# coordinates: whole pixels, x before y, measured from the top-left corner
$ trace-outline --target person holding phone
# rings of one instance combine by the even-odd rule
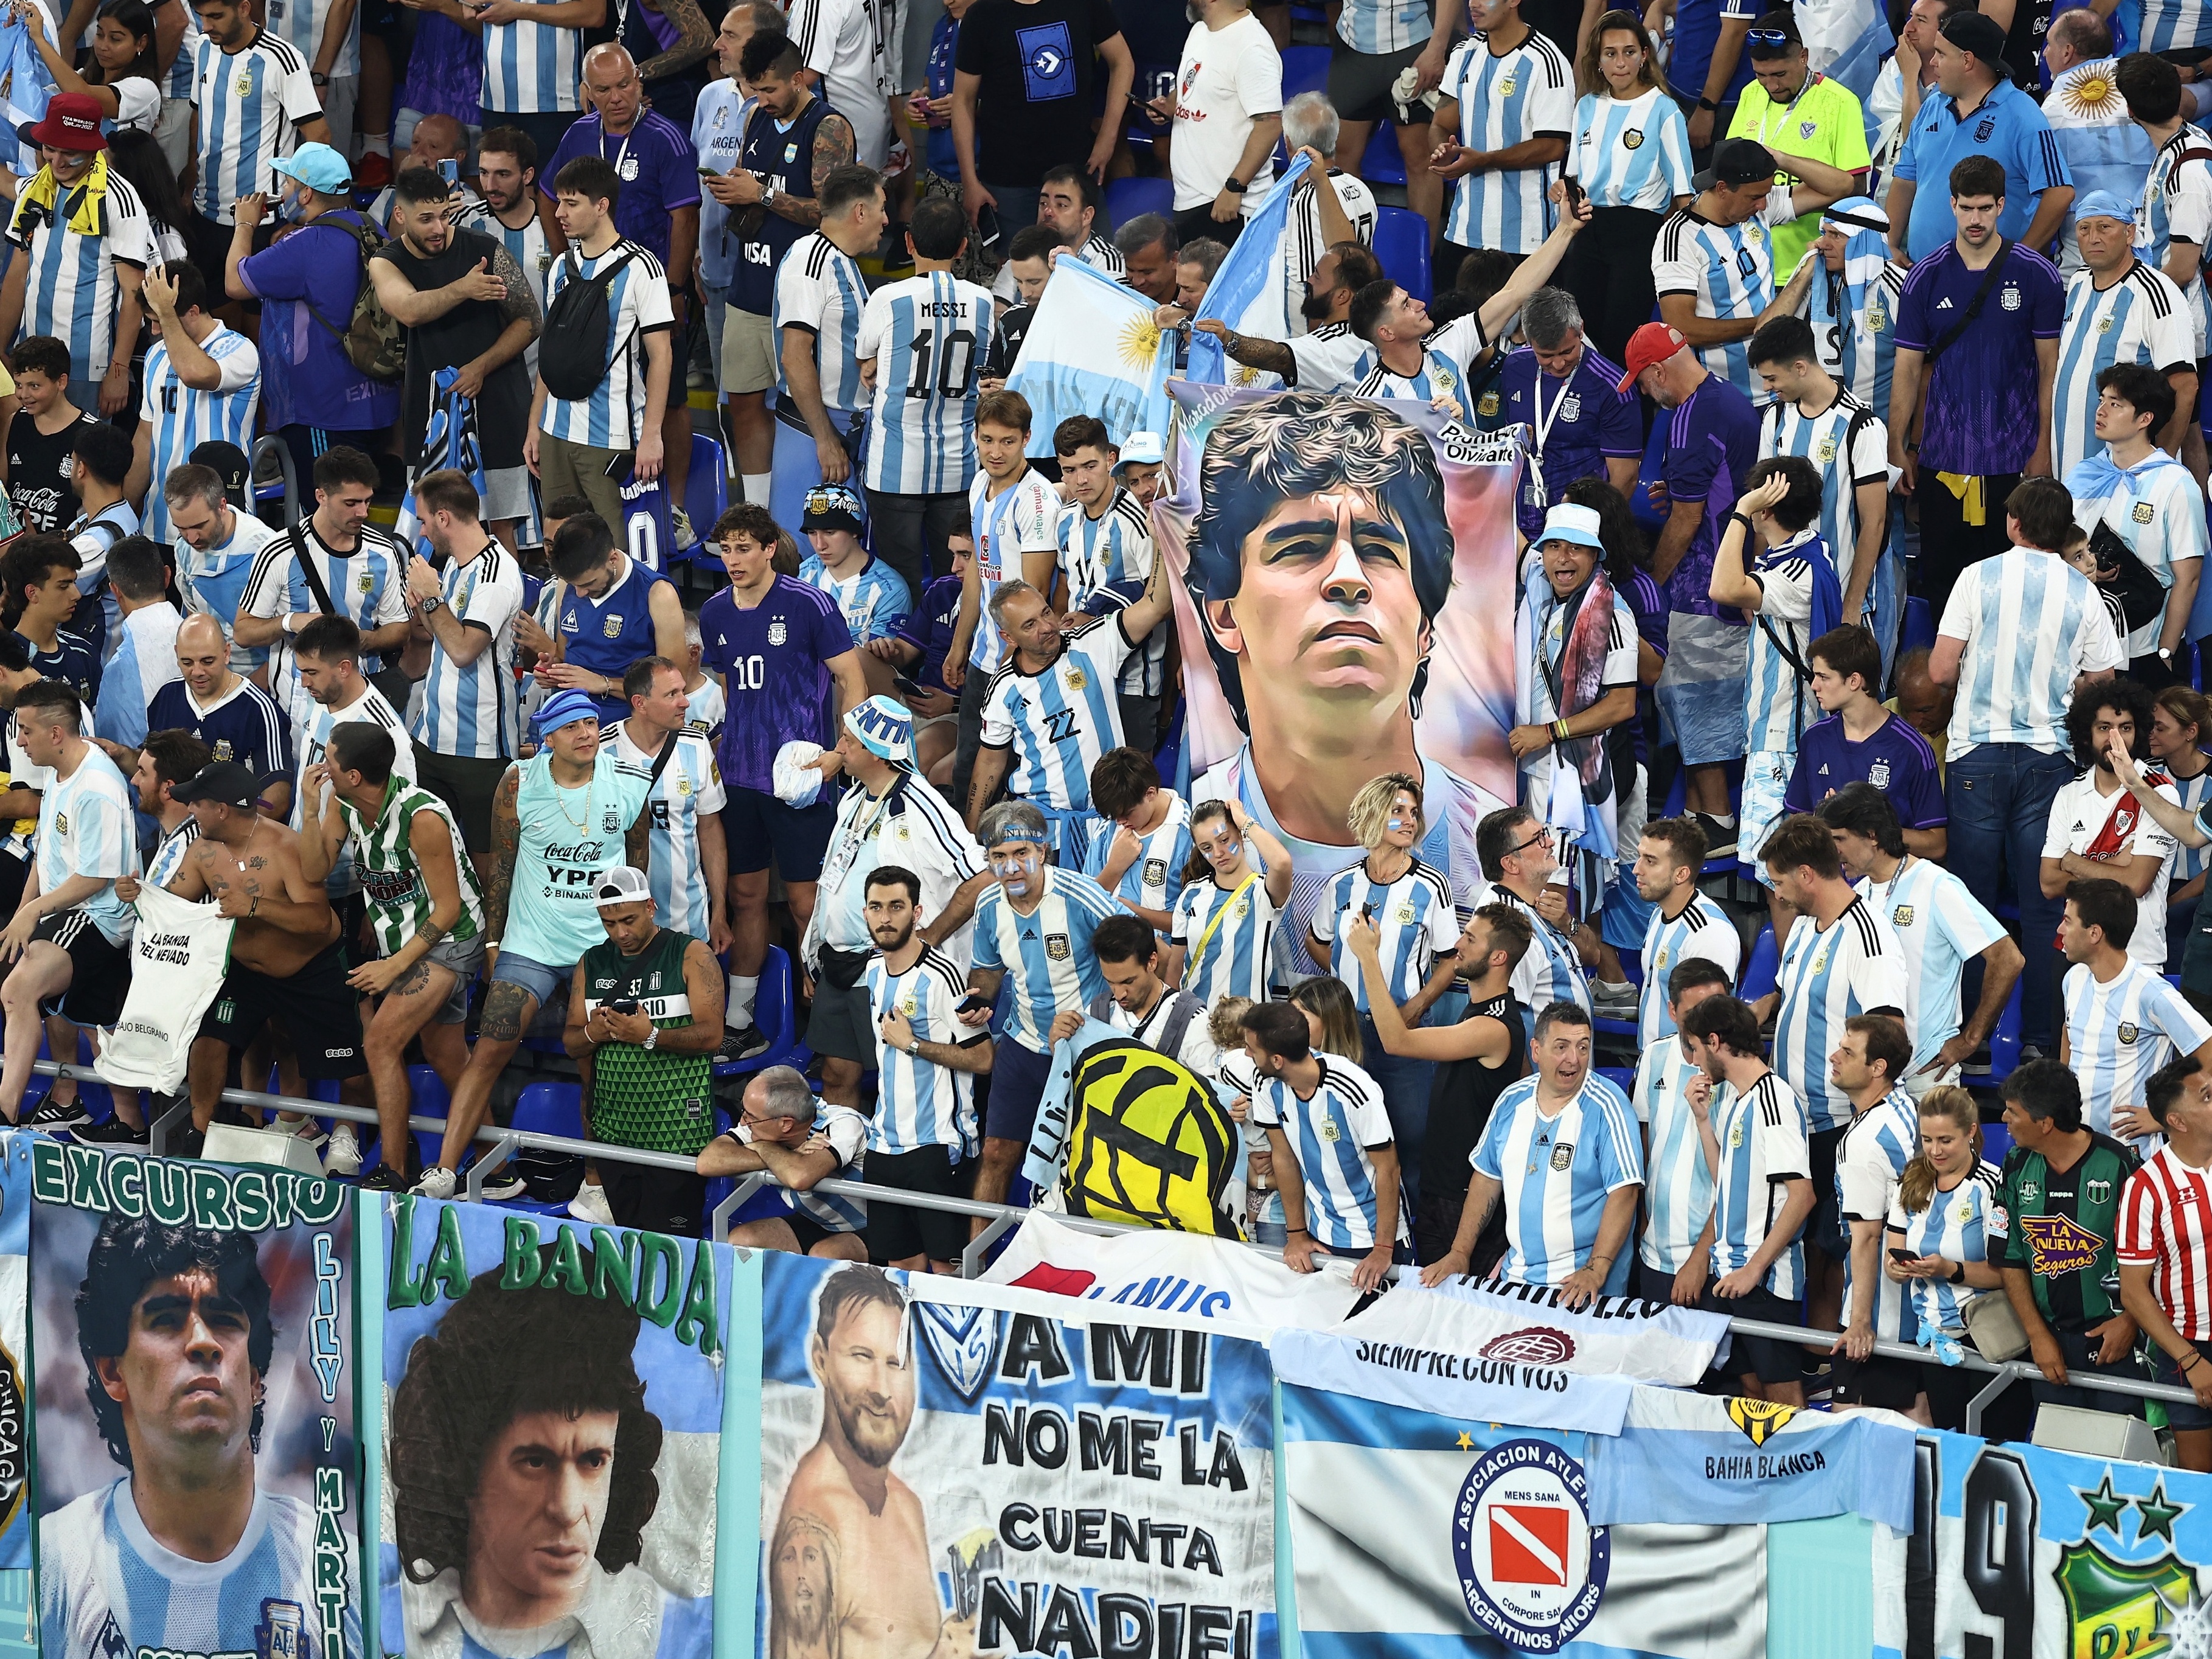
[[[1942,1429],[1963,1430],[1967,1405],[1986,1380],[1982,1374],[1958,1369],[1966,1336],[1965,1310],[1978,1296],[2002,1290],[2003,1276],[1995,1255],[2002,1255],[2009,1228],[2006,1213],[1996,1200],[2001,1171],[1981,1157],[1982,1133],[1977,1105],[1966,1089],[1948,1085],[1929,1091],[1919,1103],[1919,1150],[1905,1167],[1888,1214],[1885,1274],[1905,1288],[1917,1316],[1917,1343],[1933,1351],[1936,1362],[1921,1366],[1923,1401],[1914,1414]]]

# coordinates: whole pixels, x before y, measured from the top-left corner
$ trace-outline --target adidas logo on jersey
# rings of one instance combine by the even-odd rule
[[[1953,308],[1953,301],[1947,296],[1939,301],[1936,308],[1940,310],[1948,310]]]

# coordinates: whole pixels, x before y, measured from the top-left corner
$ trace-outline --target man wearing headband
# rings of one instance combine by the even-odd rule
[[[823,1060],[823,1097],[834,1103],[858,1108],[862,1071],[877,1065],[878,1044],[862,972],[877,945],[866,910],[867,876],[881,864],[914,871],[921,884],[921,938],[965,972],[969,958],[969,924],[980,893],[990,879],[979,848],[950,804],[914,769],[912,714],[894,698],[878,695],[845,713],[835,752],[854,784],[838,805],[811,917],[801,941],[801,958],[816,985],[806,1042]]]
[[[1753,79],[1744,88],[1728,135],[1753,140],[1769,149],[1779,165],[1775,183],[1791,188],[1802,183],[1789,163],[1801,154],[1851,174],[1855,192],[1869,167],[1863,111],[1858,98],[1843,83],[1813,71],[1794,12],[1785,4],[1756,19],[1745,38]],[[1809,215],[1771,229],[1772,269],[1783,277],[1793,271],[1818,233],[1817,222]]]
[[[1911,265],[1939,251],[1956,229],[1948,201],[1952,169],[1968,157],[1983,156],[1999,163],[2004,176],[1996,229],[2007,240],[2038,249],[2050,246],[2075,197],[2072,176],[2047,120],[2030,94],[2012,84],[2005,58],[2006,31],[1992,17],[1966,9],[1945,18],[1929,55],[1936,69],[1936,91],[1923,103],[1900,147],[1887,200],[1896,258]]]
[[[491,967],[476,1045],[452,1095],[439,1162],[424,1171],[414,1191],[443,1200],[455,1195],[461,1158],[488,1113],[491,1091],[542,1006],[569,981],[580,959],[607,939],[597,906],[599,879],[612,866],[647,863],[649,821],[643,809],[655,781],[650,767],[621,757],[615,744],[602,744],[598,708],[592,696],[571,687],[550,696],[535,717],[539,751],[510,768],[494,799],[492,871],[486,892],[486,943]],[[484,1182],[483,1195],[497,1200],[519,1195],[522,1182],[503,1169]]]
[[[2146,366],[2170,380],[2176,407],[2166,422],[2148,434],[2152,442],[2178,455],[2185,431],[2194,422],[2198,388],[2198,335],[2190,307],[2179,285],[2136,253],[2136,204],[2114,192],[2098,189],[2081,197],[2074,218],[2082,266],[2067,282],[2051,407],[2051,475],[2066,482],[2075,466],[2105,449],[2094,431],[2100,380],[2105,371],[2121,364]]]

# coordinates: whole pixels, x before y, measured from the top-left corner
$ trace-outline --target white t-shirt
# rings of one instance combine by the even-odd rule
[[[2136,926],[2127,948],[2129,957],[2155,972],[2162,971],[2167,956],[2166,895],[2172,866],[2175,841],[2146,811],[2136,809],[2133,823],[2117,825],[2122,838],[2121,852],[2112,860],[2117,871],[2136,856],[2155,856],[2162,861],[2148,889],[2139,900]],[[2083,854],[2105,830],[2127,792],[2120,789],[2108,795],[2097,792],[2097,774],[2094,769],[2060,788],[2053,799],[2042,849],[2043,858],[2057,859],[2068,853]],[[2169,784],[2157,787],[2157,794],[2178,804],[2178,792]]]
[[[1266,26],[1249,12],[1218,31],[1194,23],[1185,44],[1176,79],[1171,159],[1176,212],[1212,203],[1239,162],[1255,118],[1280,112],[1283,106],[1281,59]],[[1243,201],[1243,216],[1249,219],[1266,200],[1274,174],[1271,160],[1249,180]]]

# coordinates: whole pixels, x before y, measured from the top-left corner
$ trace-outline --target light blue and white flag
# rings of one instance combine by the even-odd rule
[[[1296,157],[1261,210],[1245,226],[1218,267],[1193,319],[1218,319],[1233,331],[1267,340],[1284,340],[1289,334],[1281,268],[1281,246],[1295,185],[1311,167],[1304,155]],[[1219,340],[1193,327],[1190,332],[1189,356],[1185,378],[1202,384],[1226,384],[1231,370]],[[1275,377],[1237,367],[1237,384],[1257,386],[1273,383]]]
[[[1856,1415],[1841,1418],[1765,1401],[1638,1388],[1618,1435],[1589,1441],[1585,1453],[1593,1522],[1755,1524],[1856,1513],[1901,1531],[1911,1530],[1915,1456],[1911,1425]]]
[[[432,408],[420,465],[413,477],[448,467],[467,475],[482,501],[488,488],[476,430],[473,401],[453,391],[459,370],[450,367],[435,371]],[[421,529],[414,495],[414,480],[410,477],[395,519],[394,534],[402,543],[427,560],[435,560],[428,538]]]
[[[1115,446],[1136,430],[1165,433],[1170,413],[1164,385],[1173,368],[1174,341],[1155,324],[1153,301],[1078,259],[1057,260],[1007,383],[1007,389],[1022,393],[1031,409],[1031,454],[1050,454],[1056,424],[1071,416],[1092,415],[1103,422]]]
[[[0,24],[0,118],[5,118],[9,132],[19,132],[24,125],[42,121],[50,98],[58,88],[23,21],[11,15]],[[37,146],[19,143],[20,173],[25,179],[35,173],[41,164]]]
[[[1882,8],[1870,0],[1801,0],[1795,9],[1812,69],[1847,87],[1865,105],[1885,58],[1894,51],[1896,43]],[[1875,130],[1870,117],[1867,129],[1870,141]]]
[[[1520,1333],[1508,1333],[1480,1346],[1447,1331],[1432,1346],[1425,1340],[1405,1340],[1382,1330],[1368,1336],[1357,1319],[1338,1332],[1285,1328],[1270,1334],[1268,1351],[1279,1380],[1378,1403],[1442,1413],[1457,1418],[1609,1436],[1620,1431],[1638,1385],[1623,1376],[1571,1371],[1559,1353],[1536,1351]]]

